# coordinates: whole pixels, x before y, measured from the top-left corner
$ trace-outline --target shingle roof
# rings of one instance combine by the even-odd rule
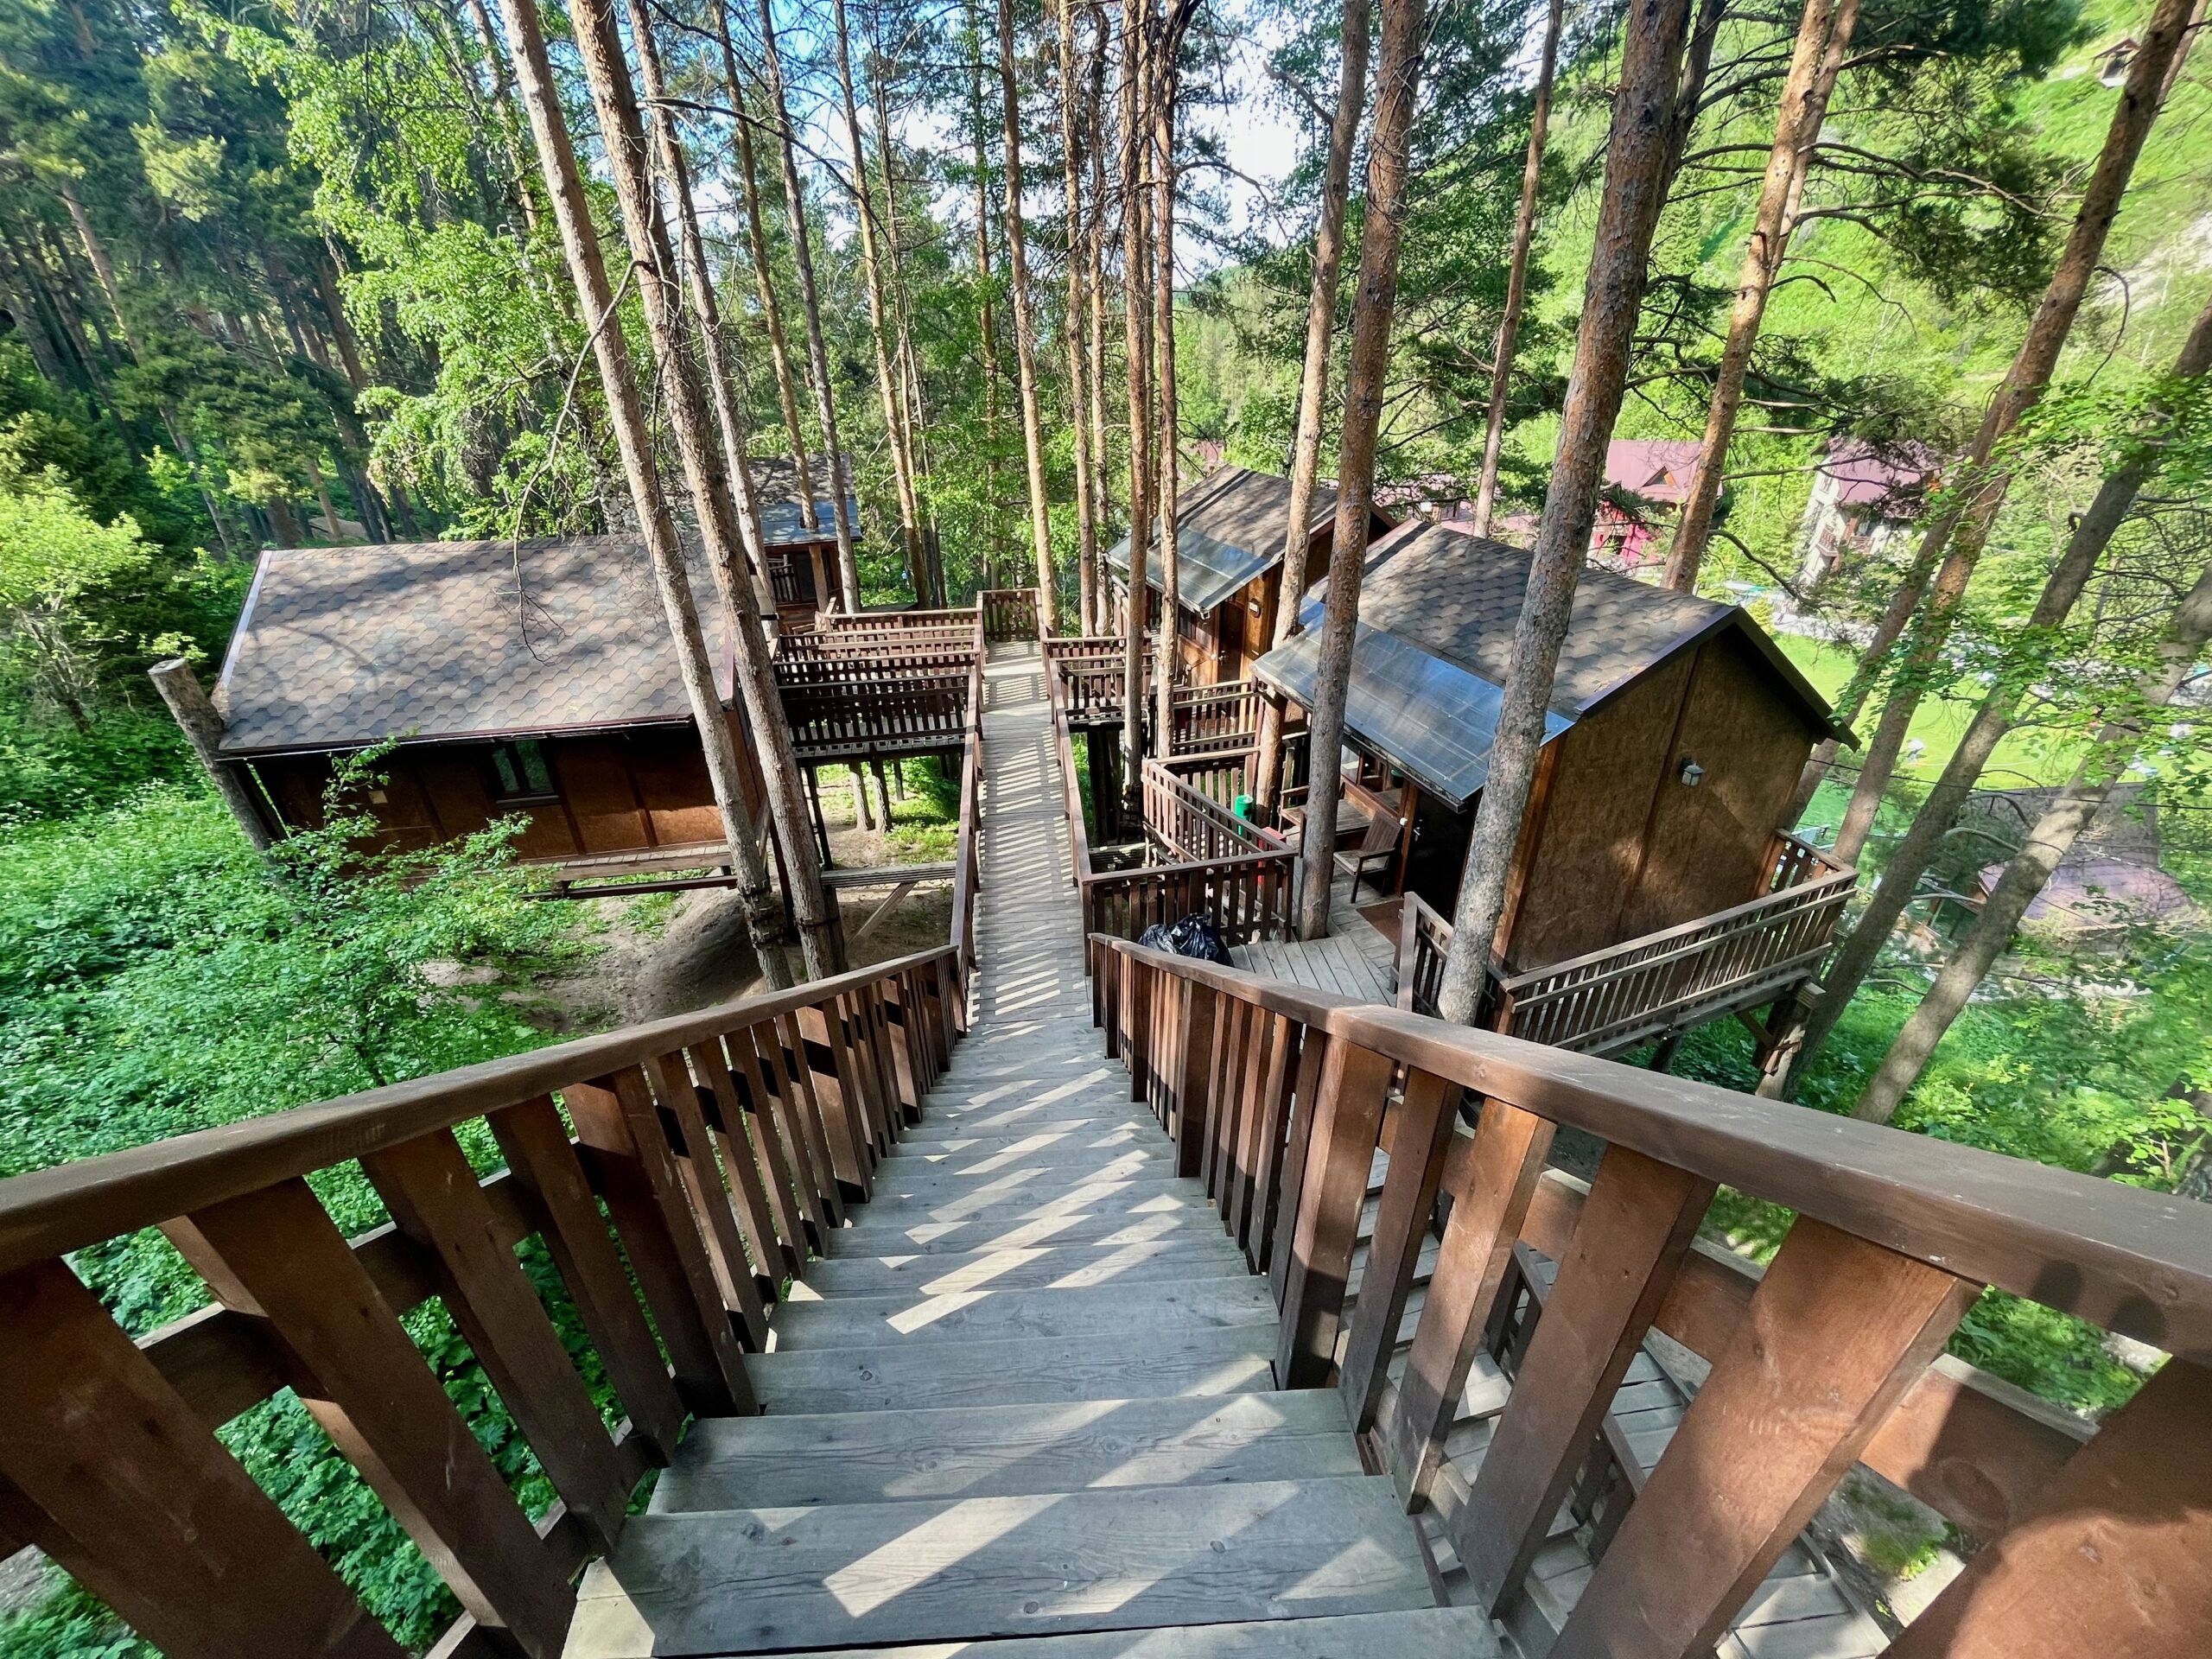
[[[818,529],[808,531],[804,525],[797,466],[790,457],[755,456],[747,459],[747,470],[760,516],[764,544],[770,548],[833,540],[835,531],[827,467],[823,457],[810,457],[810,479],[813,487]],[[849,462],[838,456],[836,469],[856,536],[860,526],[858,499],[853,493]]]
[[[1290,484],[1288,480],[1231,465],[1217,469],[1179,497],[1177,535],[1179,601],[1184,607],[1197,613],[1210,610],[1282,557],[1289,525]],[[1332,486],[1316,483],[1309,523],[1319,524],[1334,511],[1336,493]],[[1126,574],[1128,564],[1128,541],[1126,534],[1107,551],[1109,565]],[[1156,563],[1147,563],[1148,587],[1160,588]]]
[[[1486,779],[1491,740],[1529,577],[1531,553],[1442,524],[1410,526],[1376,544],[1362,578],[1347,725],[1356,734],[1414,772],[1428,787],[1463,803]],[[1662,588],[1592,564],[1580,575],[1554,679],[1549,738],[1688,645],[1726,628],[1736,627],[1771,668],[1779,692],[1799,706],[1815,729],[1828,730],[1827,706],[1741,608]],[[1319,620],[1326,590],[1325,583],[1310,595],[1300,617],[1306,632],[1260,659],[1255,671],[1302,702],[1310,702]]]
[[[1657,503],[1678,504],[1686,499],[1702,447],[1700,442],[1678,440],[1613,440],[1608,442],[1605,466],[1605,483]]]
[[[212,699],[226,722],[223,749],[237,753],[357,747],[398,734],[446,738],[689,719],[673,644],[641,539],[633,536],[276,550],[264,553]],[[724,698],[731,692],[721,606],[702,557],[690,553],[690,585]]]

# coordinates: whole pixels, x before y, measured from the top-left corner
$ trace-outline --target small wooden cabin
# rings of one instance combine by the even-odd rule
[[[1290,482],[1285,478],[1225,465],[1183,492],[1178,499],[1178,633],[1185,671],[1192,683],[1209,684],[1243,679],[1272,641],[1280,598],[1282,560],[1289,526]],[[1308,568],[1310,582],[1325,575],[1333,540],[1336,494],[1332,487],[1317,485],[1309,520]],[[1105,555],[1114,575],[1116,605],[1125,604],[1129,563],[1128,539],[1125,534]],[[1377,510],[1372,516],[1370,533],[1379,537],[1395,527],[1397,519]],[[1156,556],[1147,562],[1148,586],[1156,596],[1161,587]]]
[[[276,830],[319,824],[334,760],[391,738],[399,741],[383,766],[390,778],[367,801],[389,846],[426,848],[516,813],[528,821],[516,849],[524,860],[557,861],[721,845],[721,823],[645,548],[634,536],[275,550],[264,554],[211,699],[223,722],[219,754],[247,770]],[[691,586],[738,748],[748,805],[757,813],[763,796],[741,707],[734,700],[734,661],[720,601],[702,557],[691,556]]]
[[[1556,676],[1543,753],[1511,872],[1498,949],[1509,973],[1543,966],[1706,917],[1764,895],[1789,801],[1813,744],[1840,729],[1825,702],[1743,609],[1669,591],[1593,565],[1582,574]],[[1345,732],[1371,793],[1396,808],[1403,831],[1389,880],[1448,916],[1453,912],[1529,569],[1530,554],[1448,525],[1413,525],[1374,549],[1363,580]],[[1319,642],[1319,595],[1308,600],[1309,629],[1257,664],[1259,679],[1310,707]]]
[[[760,514],[767,578],[779,626],[788,631],[813,626],[816,613],[838,594],[835,518],[829,481],[831,468],[823,457],[810,457],[809,469],[815,508],[816,528],[806,527],[797,465],[790,457],[750,457],[747,467]],[[835,474],[842,487],[856,542],[861,523],[849,461],[841,456],[835,458]]]

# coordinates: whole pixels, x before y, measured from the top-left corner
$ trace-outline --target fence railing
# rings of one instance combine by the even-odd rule
[[[1179,690],[1173,699],[1173,729],[1171,753],[1177,754],[1252,749],[1259,730],[1260,697],[1256,683],[1248,679]]]
[[[563,1648],[579,1567],[613,1546],[645,1472],[667,1463],[691,1417],[753,1411],[744,1355],[766,1348],[767,1313],[787,1280],[804,1280],[853,1205],[868,1200],[876,1162],[911,1123],[968,1025],[982,823],[981,657],[971,664],[949,943],[827,980],[0,1181],[0,1561],[35,1545],[172,1659],[323,1654],[399,1659],[404,1651],[219,1440],[216,1430],[290,1387],[452,1589],[466,1613],[432,1649],[445,1659],[555,1658]],[[437,1296],[492,1383],[504,1408],[558,1497],[534,1524],[400,1321]],[[64,1258],[158,1226],[214,1293],[208,1306],[134,1341]],[[348,1240],[322,1206],[308,1178],[358,1158],[392,1223]],[[514,1252],[542,1240],[582,1330],[563,1334]],[[621,1421],[610,1432],[569,1352],[580,1342],[613,1390]],[[505,1162],[480,1179],[461,1147],[480,1124]]]
[[[1764,865],[1771,887],[1762,897],[1697,920],[1518,975],[1492,977],[1483,1023],[1529,1040],[1597,1053],[1614,1052],[1713,1016],[1777,997],[1812,976],[1830,944],[1855,885],[1855,872],[1793,836],[1778,833]],[[1452,933],[1450,923],[1424,905],[1408,907],[1401,925],[1401,995],[1410,977],[1416,1012],[1434,1013],[1433,992]]]
[[[1175,1145],[1178,1173],[1198,1177],[1277,1303],[1279,1387],[1332,1387],[1408,1503],[1430,1503],[1480,1605],[1506,1613],[1570,1504],[1596,1562],[1552,1651],[1562,1659],[1709,1653],[1845,1471],[1861,1459],[1975,1535],[1980,1550],[1887,1649],[1892,1659],[2108,1652],[2171,1659],[2200,1650],[2212,1582],[2212,1211],[2199,1205],[1161,954],[1102,935],[1090,941],[1095,1017]],[[2090,1439],[1942,1352],[1985,1286],[2003,1290],[2173,1355]],[[1711,1367],[1654,1467],[1608,1481],[1609,1414],[1632,1358],[1657,1328]],[[1764,1274],[1694,1241],[1719,1185],[1796,1212]],[[1472,1469],[1446,1465],[1470,1374],[1487,1345],[1511,1382]],[[1544,1169],[1558,1128],[1595,1137],[1604,1150],[1586,1190]],[[1440,1202],[1449,1207],[1417,1312],[1412,1291]],[[1472,1135],[1458,1131],[1459,1102],[1479,1097]],[[1376,1151],[1389,1154],[1380,1194],[1370,1195]]]
[[[1046,674],[1071,843],[1073,881],[1077,888],[1084,931],[1135,938],[1156,923],[1172,923],[1192,914],[1205,914],[1230,944],[1287,937],[1295,874],[1295,851],[1262,841],[1255,851],[1238,842],[1236,851],[1166,865],[1113,871],[1093,870],[1067,705],[1065,662],[1047,652]],[[1193,797],[1192,813],[1217,809],[1210,799],[1175,780],[1173,786]],[[1234,819],[1238,835],[1262,833]],[[1191,833],[1212,833],[1218,824],[1202,832],[1194,816]],[[1152,763],[1147,762],[1145,783],[1150,798]]]
[[[1037,594],[1033,588],[985,589],[978,597],[986,639],[994,642],[1025,639],[1036,637],[1039,628]]]
[[[782,704],[798,757],[810,761],[958,747],[980,706],[980,676],[983,649],[981,613],[964,611],[959,629],[935,623],[907,628],[859,627],[828,628],[779,640],[774,669]]]
[[[1237,817],[1222,798],[1222,791],[1241,787],[1242,765],[1220,765],[1221,756],[1198,766],[1146,760],[1141,771],[1143,808],[1148,838],[1173,859],[1205,861],[1274,852],[1284,847],[1283,840]]]

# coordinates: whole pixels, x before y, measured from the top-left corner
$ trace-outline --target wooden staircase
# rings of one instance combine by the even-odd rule
[[[1389,1478],[1365,1472],[1338,1390],[1277,1388],[1278,1306],[1196,1178],[1177,1175],[1177,1149],[1099,1048],[1086,996],[1035,661],[994,659],[997,709],[986,723],[986,837],[976,1018],[915,1127],[874,1168],[872,1193],[772,1318],[770,1349],[747,1362],[760,1415],[698,1422],[611,1554],[585,1573],[567,1650],[571,1659],[838,1650],[1010,1637],[993,1655],[1415,1656],[1476,1659],[1497,1650],[1486,1615],[1438,1607],[1417,1531]]]

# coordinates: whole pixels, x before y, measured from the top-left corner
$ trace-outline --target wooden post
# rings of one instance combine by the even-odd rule
[[[1389,1162],[1339,1382],[1354,1433],[1363,1433],[1375,1424],[1408,1295],[1440,1181],[1453,1128],[1461,1086],[1416,1069],[1408,1077],[1389,1148]]]
[[[1328,1044],[1313,1110],[1284,1294],[1276,1370],[1281,1386],[1293,1389],[1324,1386],[1335,1353],[1348,1275],[1393,1066],[1389,1059],[1354,1043],[1338,1039]]]
[[[256,851],[266,853],[274,840],[267,817],[240,761],[223,755],[219,748],[225,725],[187,660],[177,657],[156,663],[148,673],[227,808]]]
[[[1585,1208],[1468,1503],[1457,1519],[1454,1542],[1481,1605],[1496,1614],[1516,1592],[1670,1284],[1713,1193],[1713,1182],[1616,1145],[1605,1153]]]
[[[1660,1462],[1628,1510],[1553,1652],[1560,1659],[1634,1655],[1664,1659],[1707,1653],[1909,1387],[1922,1374],[1979,1293],[1979,1286],[1807,1217],[1798,1219]],[[2070,1604],[2082,1609],[2108,1605],[2088,1595]]]

